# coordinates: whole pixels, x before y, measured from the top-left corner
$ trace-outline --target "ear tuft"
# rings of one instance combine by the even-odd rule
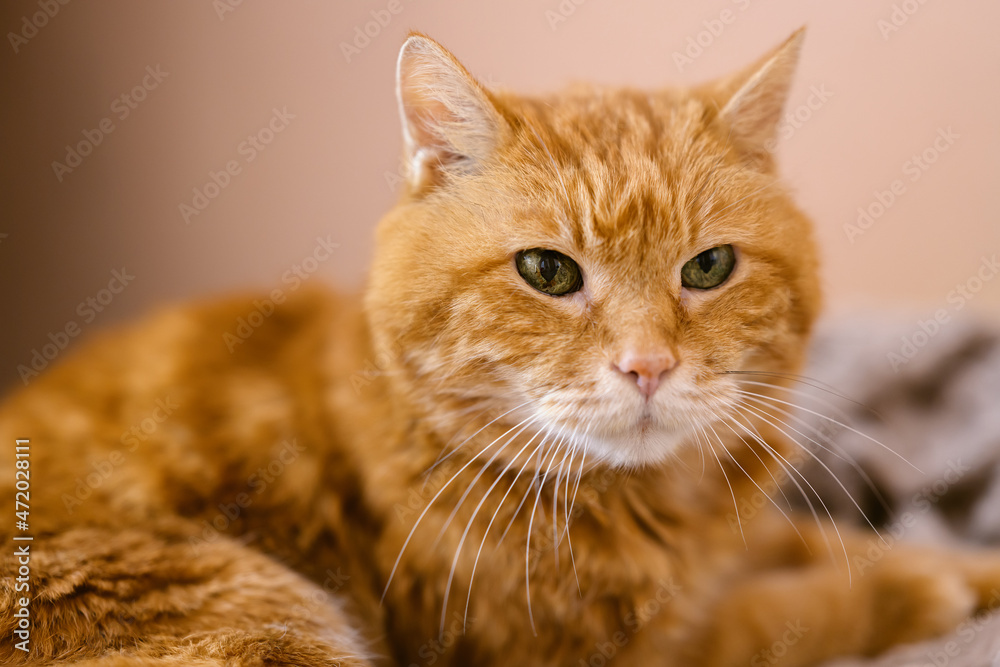
[[[774,147],[777,129],[787,99],[798,61],[805,30],[804,26],[797,30],[780,46],[746,69],[722,82],[721,89],[724,105],[720,115],[732,127],[732,135],[753,153],[770,152]]]
[[[469,173],[490,156],[498,143],[503,121],[486,92],[449,51],[430,38],[413,32],[402,46],[397,65],[397,91],[404,137],[404,158],[408,180],[415,191],[442,183],[447,173]]]

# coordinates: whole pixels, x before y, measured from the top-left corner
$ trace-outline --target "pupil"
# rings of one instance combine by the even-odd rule
[[[539,264],[539,271],[543,279],[547,282],[552,281],[557,274],[560,264],[559,260],[549,254],[543,254],[540,259]]]
[[[709,273],[714,266],[715,262],[714,253],[714,249],[712,250],[706,251],[698,255],[697,259],[700,270],[704,273]]]

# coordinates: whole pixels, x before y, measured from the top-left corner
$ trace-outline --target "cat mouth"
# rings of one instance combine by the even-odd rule
[[[658,426],[654,417],[650,411],[646,408],[640,415],[636,423],[636,427],[642,437],[654,430],[658,430]]]
[[[571,404],[576,410],[559,409],[555,406],[542,417],[552,432],[567,434],[570,440],[590,457],[614,466],[656,465],[664,461],[674,452],[693,441],[701,424],[709,423],[719,406],[707,406],[684,395],[672,400],[661,400],[657,402],[608,400]]]

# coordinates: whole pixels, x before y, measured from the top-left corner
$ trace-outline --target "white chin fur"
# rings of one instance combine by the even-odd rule
[[[687,430],[660,428],[642,429],[638,427],[627,431],[613,434],[590,434],[585,437],[575,434],[570,438],[574,446],[581,450],[586,450],[588,459],[619,468],[633,468],[661,464],[689,440],[692,434]]]
[[[586,460],[620,468],[634,468],[664,464],[684,445],[696,441],[699,426],[714,422],[717,415],[728,414],[732,401],[717,389],[711,393],[701,391],[695,396],[685,396],[675,388],[673,392],[663,391],[650,404],[638,399],[633,388],[624,397],[612,393],[594,409],[564,398],[535,406],[536,414],[547,426],[546,430],[555,434],[563,434],[578,452],[586,452]]]

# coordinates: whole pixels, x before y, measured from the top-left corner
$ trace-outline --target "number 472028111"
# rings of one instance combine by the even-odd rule
[[[16,528],[23,532],[29,529],[30,475],[30,444],[28,439],[17,439],[15,453],[16,458],[15,483],[15,515],[17,520],[15,524]]]

